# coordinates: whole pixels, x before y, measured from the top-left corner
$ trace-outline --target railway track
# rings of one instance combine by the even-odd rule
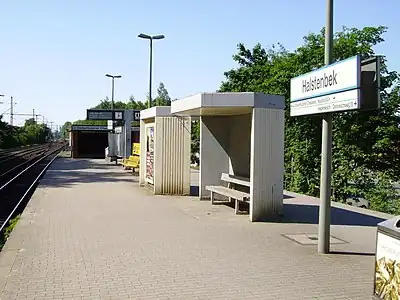
[[[0,233],[4,230],[10,220],[15,216],[22,212],[25,207],[27,202],[34,191],[39,180],[46,170],[58,155],[60,151],[64,149],[66,145],[65,143],[49,143],[49,144],[11,151],[10,155],[2,157],[0,152]],[[12,159],[8,160],[11,156]]]
[[[23,169],[34,161],[38,156],[43,155],[53,147],[53,144],[47,144],[43,145],[38,145],[24,148],[16,149],[11,149],[10,151],[6,151],[0,152],[0,186],[5,182],[6,182],[17,172]]]

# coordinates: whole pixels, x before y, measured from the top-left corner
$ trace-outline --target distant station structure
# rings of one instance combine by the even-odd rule
[[[70,140],[71,154],[73,158],[104,158],[108,156],[113,159],[130,157],[132,150],[132,143],[139,143],[140,137],[140,133],[139,124],[135,125],[140,119],[140,110],[111,110],[87,109],[87,120],[107,120],[108,125],[72,125],[70,133]]]

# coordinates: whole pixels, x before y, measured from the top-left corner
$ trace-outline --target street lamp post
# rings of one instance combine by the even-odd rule
[[[112,104],[111,108],[113,112],[114,110],[114,82],[115,78],[120,78],[123,76],[119,75],[113,75],[107,74],[104,76],[112,78]],[[114,117],[114,112],[113,114],[113,119]]]
[[[150,42],[150,62],[149,81],[149,98],[148,105],[149,109],[151,107],[152,95],[152,46],[153,40],[160,40],[165,38],[165,36],[163,35],[158,35],[152,36],[145,34],[142,33],[138,35],[139,38],[148,39]]]

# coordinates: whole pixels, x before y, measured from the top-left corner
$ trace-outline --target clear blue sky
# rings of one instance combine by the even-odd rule
[[[224,77],[222,73],[235,66],[231,56],[236,52],[236,43],[243,42],[250,47],[259,42],[265,47],[278,42],[291,50],[302,44],[302,37],[308,33],[318,31],[325,23],[325,0],[298,1],[294,0],[257,0],[253,1],[221,0],[184,1],[180,0],[161,1],[113,0],[25,0],[11,1],[1,0],[0,8],[0,94],[6,94],[5,103],[0,105],[1,112],[9,108],[9,97],[13,95],[18,104],[15,108],[16,113],[31,113],[33,108],[49,120],[61,125],[66,121],[85,118],[87,108],[95,105],[111,93],[111,81],[103,75],[107,73],[119,73],[124,77],[116,81],[116,100],[127,100],[131,94],[138,100],[143,100],[148,90],[148,72],[149,46],[147,41],[137,38],[140,32],[151,34],[164,34],[166,39],[154,43],[154,59],[153,96],[160,81],[164,82],[172,98],[181,98],[197,92],[216,91]],[[387,0],[380,2],[369,0],[334,0],[334,20],[335,31],[343,26],[356,27],[385,25],[389,27],[384,44],[376,49],[379,53],[387,56],[390,69],[400,70],[400,60],[394,55],[399,53],[400,0]],[[17,117],[15,124],[23,123],[24,119]]]

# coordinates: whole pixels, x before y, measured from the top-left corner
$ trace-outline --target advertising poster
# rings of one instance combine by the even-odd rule
[[[400,241],[384,234],[378,232],[377,239],[377,246],[375,270],[375,295],[381,299],[390,300],[395,300],[400,299]]]
[[[146,179],[149,183],[153,184],[153,175],[154,155],[154,127],[149,127],[147,128],[146,129],[146,137],[147,141],[146,148]]]

